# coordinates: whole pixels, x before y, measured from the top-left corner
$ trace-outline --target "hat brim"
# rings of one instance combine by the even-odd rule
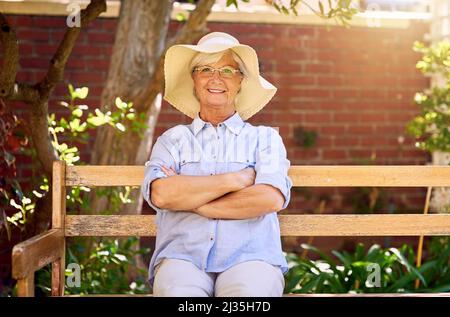
[[[192,60],[198,52],[209,53],[214,53],[230,49],[237,53],[245,64],[247,72],[241,83],[241,90],[236,97],[235,104],[236,110],[244,121],[246,120],[262,109],[273,97],[277,91],[276,87],[259,75],[258,59],[255,50],[249,46],[242,44],[226,45],[216,44],[212,46],[188,45],[175,45],[169,48],[166,53],[164,66],[165,78],[165,86],[164,99],[177,109],[193,119],[200,108],[199,100],[194,96],[194,84],[189,67]]]

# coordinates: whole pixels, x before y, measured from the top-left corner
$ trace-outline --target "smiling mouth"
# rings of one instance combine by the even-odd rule
[[[226,92],[224,90],[216,89],[208,89],[207,88],[208,92],[216,94],[222,93]]]

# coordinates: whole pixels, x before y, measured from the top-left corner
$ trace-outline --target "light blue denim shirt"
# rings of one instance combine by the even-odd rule
[[[155,250],[149,266],[149,283],[153,286],[154,268],[165,258],[188,260],[205,272],[222,272],[239,263],[252,260],[261,260],[279,267],[284,274],[288,271],[287,263],[282,251],[279,224],[276,212],[253,218],[241,220],[225,220],[209,219],[191,212],[166,210],[156,207],[150,199],[150,183],[158,178],[167,177],[161,169],[162,165],[173,168],[179,175],[212,175],[238,171],[250,166],[256,170],[255,184],[268,184],[280,190],[285,199],[283,210],[290,201],[291,180],[287,175],[290,165],[282,139],[275,129],[265,126],[254,126],[242,120],[236,111],[235,114],[216,127],[200,118],[198,112],[191,125],[178,125],[165,131],[156,141],[153,147],[150,159],[146,164],[144,181],[141,189],[144,198],[157,213],[156,219],[157,233]]]

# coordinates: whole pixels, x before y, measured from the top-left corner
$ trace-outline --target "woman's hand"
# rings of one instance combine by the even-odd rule
[[[178,174],[176,172],[172,167],[168,168],[163,165],[162,167],[162,171],[164,172],[166,176],[173,176]]]

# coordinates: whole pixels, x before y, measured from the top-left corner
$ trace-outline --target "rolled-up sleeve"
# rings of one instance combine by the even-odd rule
[[[166,134],[162,134],[156,141],[152,149],[150,159],[145,164],[144,180],[141,189],[143,197],[153,209],[160,212],[165,210],[154,205],[151,200],[151,184],[154,180],[167,177],[167,176],[162,170],[162,166],[171,167],[178,173],[179,166],[178,161],[179,156],[177,151],[170,139]]]
[[[280,190],[285,199],[282,209],[284,209],[288,206],[290,199],[292,185],[292,181],[287,174],[290,167],[290,162],[287,158],[287,153],[281,137],[276,130],[270,127],[260,127],[258,135],[258,148],[256,156],[256,160],[255,169],[256,173],[255,184],[268,184]]]

